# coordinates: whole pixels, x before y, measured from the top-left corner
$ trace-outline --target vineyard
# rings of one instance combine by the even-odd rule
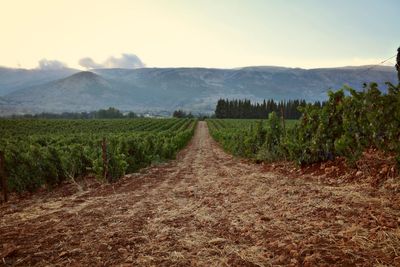
[[[266,119],[209,119],[205,122],[192,119],[168,119],[46,120],[12,119],[0,120],[0,150],[5,154],[5,166],[10,190],[15,192],[36,191],[35,194],[13,194],[8,203],[0,204],[0,259],[7,266],[81,265],[88,266],[321,266],[398,266],[400,261],[400,185],[396,165],[400,160],[400,87],[390,86],[384,94],[373,83],[360,93],[348,88],[331,93],[323,106],[307,105],[301,108],[302,115],[299,120],[287,120],[273,111]],[[377,186],[362,177],[355,181],[359,172],[367,174]],[[336,175],[346,167],[354,170],[343,175]],[[174,158],[164,164],[151,164]],[[369,159],[360,166],[367,152]],[[283,166],[282,170],[270,166]],[[311,173],[304,172],[308,168],[312,169]],[[36,190],[40,188],[55,190]]]
[[[5,155],[4,165],[8,178],[8,189],[15,192],[33,191],[40,187],[51,188],[66,180],[93,174],[110,182],[116,181],[126,173],[132,173],[152,163],[174,158],[178,150],[182,149],[192,137],[197,121],[192,119],[139,119],[90,120],[36,119],[0,119],[0,149]],[[376,84],[371,83],[361,92],[346,87],[338,91],[329,93],[329,99],[322,105],[309,104],[298,107],[302,115],[300,120],[286,120],[275,112],[270,112],[266,120],[246,119],[209,119],[208,124],[211,136],[227,151],[237,156],[249,158],[264,162],[291,161],[301,166],[333,160],[338,157],[345,158],[347,166],[355,166],[365,150],[372,149],[381,151],[400,165],[400,88],[389,84],[386,93],[381,93]]]
[[[192,137],[197,122],[192,119],[135,119],[101,120],[18,120],[5,119],[0,121],[0,150],[5,154],[5,168],[8,175],[8,186],[10,191],[33,191],[40,187],[51,188],[70,178],[75,178],[94,173],[99,179],[105,179],[112,182],[120,178],[126,173],[131,173],[152,163],[174,158],[178,150],[184,147]]]
[[[389,156],[393,155],[398,164],[400,164],[400,87],[388,84],[387,93],[383,93],[378,89],[377,85],[372,83],[364,88],[364,92],[359,92],[347,87],[335,92],[330,92],[328,101],[322,106],[308,105],[299,108],[302,113],[300,121],[285,121],[274,112],[270,113],[267,121],[245,120],[209,120],[210,133],[227,151],[239,156],[252,158],[263,161],[291,160],[300,165],[304,165],[332,160],[338,157],[344,157],[349,166],[354,166],[365,150],[372,149],[382,151]]]
[[[267,164],[256,164],[225,153],[209,134],[207,123],[199,121],[190,144],[177,154],[177,159],[164,164],[156,164],[138,173],[126,175],[114,183],[97,183],[80,190],[70,183],[49,192],[42,191],[25,198],[12,197],[8,204],[0,206],[0,258],[6,266],[82,265],[87,266],[333,266],[398,266],[400,242],[399,228],[400,208],[398,182],[393,181],[377,189],[362,183],[346,183],[337,179],[334,185],[325,179],[300,174],[286,175],[266,170]],[[236,125],[239,132],[246,127],[256,129],[258,121],[215,120],[207,122],[216,134]],[[96,141],[97,160],[101,160],[99,147],[103,134],[98,134]],[[185,121],[187,131],[191,131],[194,122]],[[286,128],[294,128],[293,123],[286,122]],[[145,135],[157,134],[150,132],[133,132]],[[119,122],[114,124],[139,123],[134,121]],[[268,129],[269,124],[263,121],[262,128]]]
[[[252,158],[259,158],[258,154],[265,141],[267,131],[273,133],[272,129],[268,130],[266,129],[270,129],[271,120],[274,120],[275,125],[279,130],[283,122],[283,121],[277,117],[276,113],[271,113],[270,120],[242,119],[212,119],[208,120],[209,131],[213,138],[221,144],[225,150],[237,156]],[[294,128],[298,120],[285,120],[284,123],[285,127],[289,129]]]

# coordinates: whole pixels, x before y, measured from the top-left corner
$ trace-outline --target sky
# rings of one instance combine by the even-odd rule
[[[100,67],[198,67],[229,68],[266,65],[309,68],[375,64],[396,54],[397,49],[400,45],[400,0],[211,0],[24,0],[0,0],[0,66],[28,68],[55,68],[66,65],[70,67],[82,69]],[[394,64],[394,58],[386,63]]]

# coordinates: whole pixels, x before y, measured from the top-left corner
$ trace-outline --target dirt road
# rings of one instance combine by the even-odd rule
[[[104,185],[94,189],[78,192],[66,197],[56,196],[44,199],[40,196],[0,206],[0,264],[19,265],[57,265],[108,266],[112,265],[141,266],[269,266],[273,265],[296,266],[353,266],[357,264],[363,266],[379,265],[400,266],[400,203],[389,196],[380,196],[378,191],[363,185],[349,184],[333,186],[311,179],[291,179],[263,171],[262,166],[235,159],[223,151],[210,137],[205,122],[200,122],[189,146],[179,154],[177,160],[149,168],[141,174],[129,175],[113,185]]]

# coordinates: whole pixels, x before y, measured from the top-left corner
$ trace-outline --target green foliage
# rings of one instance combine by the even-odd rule
[[[10,179],[8,181],[10,190],[21,191],[33,191],[37,189],[44,181],[38,177],[37,173],[41,170],[37,168],[37,160],[34,156],[36,148],[32,146],[26,147],[19,147],[15,144],[10,144],[7,149],[5,155],[5,163],[6,171]],[[14,177],[18,177],[17,179],[13,179]],[[29,152],[31,148],[32,153]],[[17,168],[13,166],[19,166]]]
[[[193,118],[194,116],[190,113],[186,113],[185,111],[181,110],[175,110],[172,115],[175,118]]]
[[[100,110],[96,112],[95,117],[97,118],[104,119],[119,118],[123,118],[123,115],[118,109],[111,107],[107,109],[100,109]]]
[[[128,172],[134,172],[154,162],[174,158],[177,151],[185,146],[193,135],[196,121],[192,119],[140,119],[128,120],[0,120],[0,128],[2,132],[0,139],[0,150],[4,151],[6,160],[6,168],[10,190],[19,192],[26,191],[33,191],[40,187],[50,188],[70,178],[80,177],[91,173],[103,178],[104,166],[108,171],[107,181],[113,182]],[[106,137],[107,149],[107,161],[105,166],[103,162],[101,140]]]
[[[335,142],[343,133],[342,106],[341,104],[345,95],[343,89],[336,92],[328,92],[329,99],[322,108],[317,106],[308,105],[300,109],[302,113],[302,116],[295,132],[290,134],[289,136],[292,140],[285,139],[288,145],[287,152],[287,157],[294,160],[300,165],[333,159],[335,154]]]
[[[344,156],[350,165],[355,163],[366,149],[371,147],[397,154],[397,160],[400,164],[400,86],[395,86],[387,83],[388,89],[385,95],[378,88],[376,82],[365,86],[364,91],[360,92],[348,87],[337,91],[328,93],[329,99],[323,106],[309,104],[299,108],[302,115],[299,121],[284,131],[277,114],[271,113],[266,123],[257,128],[251,120],[208,120],[209,125],[212,136],[227,150],[236,155],[268,161],[287,159],[292,160],[301,165],[330,160],[338,156]],[[239,126],[231,125],[235,123]]]
[[[279,145],[283,132],[281,122],[276,113],[272,111],[269,115],[268,120],[263,121],[257,120],[219,119],[207,120],[209,126],[210,132],[214,139],[218,141],[222,145],[224,149],[235,155],[264,160],[273,160],[281,153],[281,149]],[[291,129],[295,125],[293,120],[289,123],[288,128]]]
[[[107,175],[106,180],[110,182],[114,182],[124,175],[128,167],[128,163],[126,160],[126,156],[122,150],[121,142],[123,142],[122,138],[113,139],[107,139],[107,151],[106,149],[107,160],[106,164],[107,170]],[[102,155],[98,155],[101,157],[96,160],[96,164],[101,164],[95,167],[96,173],[98,176],[103,178],[102,176],[104,173],[104,166],[103,162]]]
[[[267,122],[267,128],[263,136],[259,136],[260,140],[258,142],[262,144],[258,152],[256,156],[257,159],[268,161],[273,161],[278,159],[282,156],[281,140],[283,137],[283,128],[280,120],[275,112],[270,112]],[[262,143],[262,139],[264,142]]]
[[[128,118],[137,118],[138,117],[136,113],[132,112],[130,112],[125,116]]]

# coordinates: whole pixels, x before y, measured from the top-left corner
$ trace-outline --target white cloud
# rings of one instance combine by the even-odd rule
[[[99,63],[95,62],[92,58],[86,57],[79,60],[79,65],[83,67],[88,69],[101,68],[123,68],[132,69],[141,68],[145,67],[145,65],[141,60],[139,57],[134,54],[123,54],[119,57],[114,57],[112,56],[106,59],[103,63]]]
[[[92,58],[86,57],[85,58],[81,58],[78,63],[79,63],[79,65],[85,68],[90,69],[100,68],[104,67],[102,65],[95,62]]]
[[[38,64],[37,68],[39,69],[46,70],[56,70],[60,69],[67,68],[67,65],[63,62],[56,60],[49,60],[44,58],[39,61]]]

